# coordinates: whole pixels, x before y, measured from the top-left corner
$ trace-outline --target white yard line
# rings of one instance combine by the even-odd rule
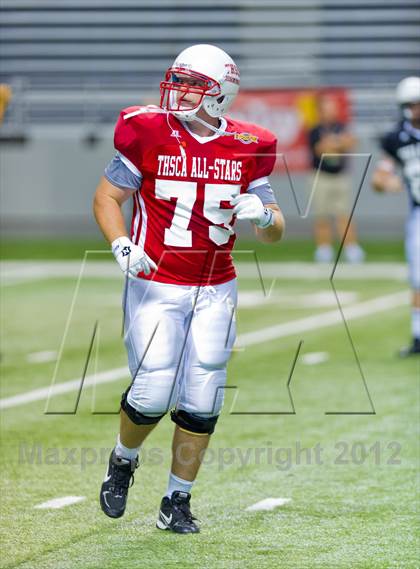
[[[272,510],[278,507],[282,506],[291,502],[291,498],[266,498],[246,508],[246,511],[267,511]]]
[[[45,351],[36,352],[28,354],[27,353],[26,360],[30,363],[43,363],[55,361],[59,352],[51,350],[47,350]]]
[[[314,365],[328,361],[330,355],[326,352],[312,352],[310,353],[303,354],[301,358],[301,362],[305,365]]]
[[[299,333],[310,331],[327,327],[343,322],[341,314],[337,308],[323,313],[268,327],[261,330],[245,333],[239,337],[237,342],[240,347],[245,347],[288,336]],[[370,300],[361,302],[351,306],[343,307],[343,311],[346,321],[352,320],[392,309],[409,303],[409,291],[400,291],[400,292],[387,295]]]
[[[87,498],[84,496],[64,496],[66,497],[55,498],[34,506],[35,509],[58,509],[66,506],[75,504],[81,502]]]
[[[50,397],[63,394],[70,392],[80,390],[81,378],[71,380],[50,386],[36,389],[22,394],[0,399],[0,409],[12,408],[32,402],[47,399]],[[84,383],[84,387],[91,387],[95,385],[113,382],[124,377],[129,377],[129,372],[128,367],[124,367],[112,369],[104,372],[100,372],[95,375],[86,376]]]
[[[407,265],[403,263],[368,262],[360,264],[348,264],[340,262],[337,266],[334,276],[334,280],[344,279],[351,280],[370,280],[383,279],[397,281],[407,282],[408,276]],[[263,278],[268,278],[284,280],[291,279],[307,280],[322,279],[329,280],[333,268],[333,264],[321,264],[310,262],[261,262],[259,265]],[[235,264],[239,277],[246,278],[258,278],[258,273],[256,264],[252,262]]]
[[[237,341],[238,349],[297,334],[336,325],[343,322],[340,310],[336,309],[308,317],[264,328],[264,329],[239,335]],[[409,303],[409,291],[401,291],[359,303],[352,306],[343,307],[343,311],[346,321],[357,319],[405,305]],[[76,379],[46,387],[40,388],[17,395],[0,399],[0,409],[12,408],[32,402],[46,399],[53,396],[79,390],[81,383],[81,378]],[[89,387],[118,380],[124,377],[130,377],[126,366],[87,376],[84,382],[84,387]]]
[[[84,260],[78,261],[41,261],[37,262],[5,261],[0,263],[0,282],[2,286],[10,286],[50,278],[78,278]],[[335,273],[335,279],[363,280],[382,279],[407,282],[407,267],[405,263],[369,263],[354,265],[339,263]],[[264,263],[260,262],[259,267],[264,278],[311,280],[315,279],[329,279],[333,266],[306,262],[288,262]],[[100,254],[87,255],[83,269],[84,277],[107,278],[123,279],[122,275],[110,252],[104,251]],[[259,278],[258,266],[253,262],[242,262],[235,265],[240,278]],[[105,260],[97,260],[98,257]]]
[[[321,290],[312,293],[298,294],[282,293],[281,289],[274,292],[271,289],[265,297],[262,289],[256,290],[247,290],[243,291],[239,290],[238,297],[238,304],[241,309],[248,308],[254,309],[256,306],[273,304],[280,306],[284,309],[309,308],[333,308],[337,306],[337,301],[331,286],[329,289]],[[340,305],[353,304],[359,300],[359,296],[357,292],[340,290],[339,295]]]

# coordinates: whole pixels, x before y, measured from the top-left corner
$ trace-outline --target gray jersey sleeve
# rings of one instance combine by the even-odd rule
[[[137,190],[141,187],[142,176],[138,169],[129,161],[117,151],[117,153],[104,170],[104,175],[111,184],[121,189]]]
[[[264,177],[254,181],[250,183],[247,192],[258,196],[264,205],[269,204],[276,204],[277,202],[270,184],[268,178]]]

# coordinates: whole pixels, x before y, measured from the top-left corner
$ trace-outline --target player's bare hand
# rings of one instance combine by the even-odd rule
[[[395,175],[390,175],[387,179],[385,187],[385,191],[389,193],[397,193],[403,191],[403,185],[401,180],[399,176]]]

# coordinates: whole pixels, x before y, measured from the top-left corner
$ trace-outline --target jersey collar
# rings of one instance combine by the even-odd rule
[[[196,134],[189,129],[187,121],[181,121],[181,123],[187,132],[197,141],[201,144],[205,144],[206,143],[214,140],[220,137],[221,135],[217,133],[211,136],[201,136]],[[227,127],[227,120],[223,117],[219,117],[220,121],[220,125],[219,130],[225,132]]]

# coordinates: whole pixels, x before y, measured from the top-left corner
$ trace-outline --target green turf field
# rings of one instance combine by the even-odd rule
[[[406,283],[393,279],[391,267],[389,278],[336,280],[336,285],[358,360],[358,364],[343,322],[323,327],[327,313],[334,309],[334,300],[328,279],[279,278],[273,285],[271,299],[264,300],[258,278],[240,278],[240,290],[244,304],[238,314],[239,340],[252,332],[287,322],[291,333],[238,349],[230,362],[225,407],[193,494],[193,512],[201,521],[202,533],[192,536],[176,536],[161,532],[154,527],[160,500],[166,486],[172,423],[165,417],[145,445],[143,462],[130,493],[126,516],[120,520],[107,519],[99,509],[98,494],[108,455],[116,437],[118,400],[128,377],[84,389],[75,415],[76,391],[52,397],[45,415],[45,398],[2,410],[2,567],[71,569],[76,568],[300,568],[418,568],[418,542],[416,538],[416,483],[418,419],[418,360],[400,361],[394,353],[409,337],[409,306],[397,296],[406,289]],[[2,286],[2,399],[51,385],[56,361],[28,362],[28,354],[59,350],[67,322],[68,331],[57,373],[57,384],[82,376],[95,323],[99,322],[87,372],[89,376],[126,365],[121,336],[120,298],[123,279],[90,276],[82,280],[69,320],[77,276],[22,281]],[[54,510],[33,507],[48,500],[66,496],[84,496],[83,502]],[[289,498],[290,502],[271,511],[251,512],[245,508],[269,498]],[[352,307],[385,297],[383,309],[352,319]],[[294,322],[317,315],[319,328],[297,333],[292,331]],[[328,360],[308,366],[306,355],[326,352]],[[303,341],[290,384],[292,401],[286,388],[299,341]],[[267,290],[273,283],[266,278]]]
[[[107,250],[104,239],[82,238],[67,239],[54,237],[49,239],[38,238],[30,240],[20,239],[3,239],[0,243],[0,258],[5,260],[12,259],[55,259],[59,260],[68,259],[79,259],[83,257],[85,250]],[[261,261],[279,260],[288,261],[313,261],[314,246],[312,240],[294,239],[287,236],[280,243],[272,246],[267,246],[254,240],[241,239],[236,242],[235,249],[251,249],[257,251],[258,257]],[[378,241],[372,240],[365,240],[362,244],[366,252],[368,260],[381,261],[404,261],[404,246],[401,240]]]

